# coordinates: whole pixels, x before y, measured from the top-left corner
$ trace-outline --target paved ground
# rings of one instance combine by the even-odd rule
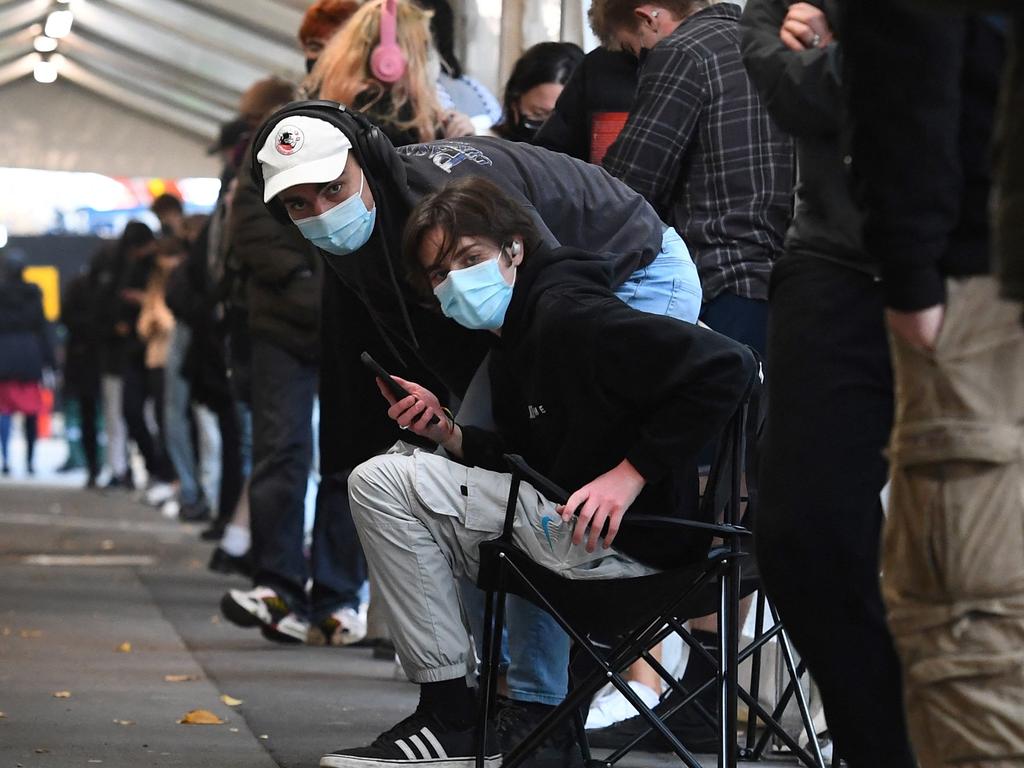
[[[237,768],[311,767],[331,748],[363,744],[410,711],[416,702],[413,685],[393,680],[393,664],[374,660],[368,650],[279,646],[220,620],[216,606],[224,589],[244,582],[209,573],[204,567],[211,548],[197,540],[198,528],[167,520],[123,494],[111,495],[76,488],[77,475],[56,484],[44,470],[42,478],[0,481],[0,713],[0,768],[101,765],[105,768],[164,766]],[[222,725],[180,725],[177,721],[193,709],[208,709],[225,721]],[[624,765],[637,766],[679,764],[649,756],[639,756]],[[222,694],[242,701],[235,708],[224,704]],[[181,682],[166,682],[165,676],[185,677]]]

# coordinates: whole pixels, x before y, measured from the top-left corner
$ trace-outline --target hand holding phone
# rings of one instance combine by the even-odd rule
[[[402,429],[413,429],[417,434],[421,434],[418,428],[416,416],[429,410],[434,414],[422,427],[426,428],[435,427],[441,423],[437,414],[441,413],[440,403],[433,393],[418,386],[419,392],[412,392],[397,381],[367,351],[358,356],[363,365],[372,371],[383,388],[390,396],[391,407],[388,411],[388,416],[398,422]],[[416,402],[412,402],[402,408],[401,402],[412,396],[416,396]],[[436,440],[434,434],[423,434],[423,436]],[[414,417],[411,419],[405,419],[401,417]],[[401,421],[410,422],[403,425]],[[416,409],[413,414],[407,413]]]

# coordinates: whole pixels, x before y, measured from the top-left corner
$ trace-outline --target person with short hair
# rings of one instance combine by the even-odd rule
[[[388,415],[402,429],[443,448],[444,454],[402,445],[357,467],[348,480],[352,509],[374,579],[391,609],[394,643],[409,678],[421,686],[418,709],[366,747],[338,750],[320,759],[324,768],[362,768],[423,764],[443,758],[449,766],[472,765],[476,701],[465,680],[471,658],[458,595],[457,576],[476,577],[479,544],[501,532],[509,480],[502,456],[519,452],[536,469],[573,492],[562,507],[524,485],[513,538],[538,564],[574,579],[629,579],[705,557],[711,535],[691,532],[653,536],[620,527],[625,514],[683,514],[686,461],[718,433],[735,410],[756,371],[753,356],[739,344],[696,325],[631,309],[617,297],[605,257],[546,245],[526,211],[489,180],[471,177],[452,183],[423,199],[409,216],[402,247],[411,285],[451,320],[468,329],[489,331],[495,338],[489,368],[496,429],[489,430],[457,424],[427,388],[398,378],[410,396],[397,400],[378,382],[390,405]],[[499,764],[498,747],[486,744],[487,765]]]
[[[604,45],[633,53],[640,61],[640,76],[635,105],[621,133],[602,160],[606,170],[642,194],[691,247],[700,273],[704,299],[701,318],[708,325],[765,352],[768,283],[773,263],[782,254],[784,233],[792,210],[793,169],[792,142],[772,122],[744,68],[739,45],[739,7],[729,3],[712,3],[707,0],[593,0],[590,11],[591,26]]]

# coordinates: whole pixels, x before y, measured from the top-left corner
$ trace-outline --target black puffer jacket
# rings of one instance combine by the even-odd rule
[[[242,264],[247,272],[247,293],[249,330],[252,337],[269,340],[305,362],[316,363],[320,353],[321,299],[323,263],[316,250],[293,226],[285,225],[272,216],[265,205],[248,168],[243,168],[239,175],[228,228],[230,256]]]
[[[784,243],[787,254],[810,255],[838,262],[872,274],[880,272],[878,262],[867,254],[862,245],[863,216],[852,198],[850,186],[850,132],[842,89],[840,44],[836,41],[823,48],[794,52],[781,43],[779,32],[792,1],[788,0],[749,0],[741,20],[743,60],[764,104],[776,124],[795,139],[799,170],[794,215]],[[822,8],[838,40],[840,15],[836,0],[812,0],[813,4]]]
[[[0,381],[13,381],[36,382],[41,380],[43,367],[53,367],[53,353],[48,340],[41,291],[35,284],[12,280],[0,283]]]

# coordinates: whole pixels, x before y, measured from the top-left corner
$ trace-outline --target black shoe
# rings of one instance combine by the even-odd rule
[[[9,465],[5,463],[0,469],[0,473],[5,476],[9,476],[11,472]]]
[[[697,754],[716,754],[719,750],[719,735],[717,727],[707,722],[697,711],[692,701],[665,721],[668,728],[690,752]],[[617,749],[630,743],[640,734],[650,730],[650,725],[643,717],[637,715],[604,728],[586,731],[590,747]],[[637,744],[636,749],[651,752],[671,752],[670,744],[659,734],[652,730]],[[674,707],[680,699],[674,690],[652,709],[656,715],[664,719],[664,714]],[[713,699],[714,689],[710,688],[711,698],[702,694],[697,700],[702,701],[711,716],[716,718],[717,708]]]
[[[214,520],[209,526],[200,533],[200,539],[204,541],[214,541],[219,542],[223,537],[225,528],[225,524],[218,520]]]
[[[112,476],[103,487],[104,490],[122,490],[129,491],[134,490],[134,481],[129,471],[120,476]]]
[[[183,504],[179,510],[178,519],[185,522],[203,522],[210,519],[211,513],[209,507],[204,500],[190,504]]]
[[[254,571],[252,560],[248,552],[244,555],[239,557],[233,556],[218,546],[213,552],[207,566],[210,571],[225,574],[236,574],[251,578]]]
[[[85,489],[89,490],[97,488],[97,478],[95,474],[90,474],[85,485]]]
[[[432,768],[471,768],[475,762],[474,742],[475,728],[458,729],[446,724],[434,715],[416,712],[379,736],[370,746],[338,750],[323,756],[320,761],[321,768],[391,768],[395,766],[422,766]],[[501,763],[501,753],[491,742],[485,750],[487,768],[497,768]]]
[[[498,711],[496,715],[495,728],[502,754],[506,755],[525,740],[555,707],[543,704],[517,701],[498,696]],[[536,749],[524,764],[533,768],[583,768],[583,759],[572,720],[568,719]]]

